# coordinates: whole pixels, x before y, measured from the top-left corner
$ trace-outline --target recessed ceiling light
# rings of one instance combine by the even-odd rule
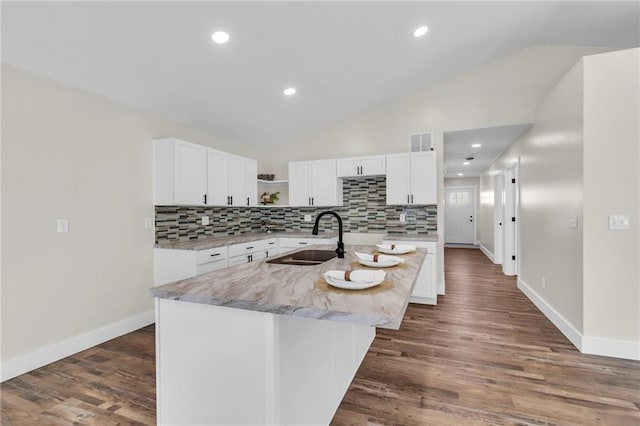
[[[479,143],[477,143],[470,145],[474,148],[477,148],[483,146]]]
[[[414,37],[421,37],[425,35],[428,31],[428,27],[426,26],[421,26],[414,31]]]
[[[469,161],[465,161],[464,163],[463,161],[463,165],[468,165],[471,163]]]
[[[217,31],[213,33],[211,37],[214,42],[218,44],[223,44],[228,42],[229,40],[229,34],[223,31]]]
[[[296,93],[296,89],[292,87],[288,87],[290,88],[286,88],[283,93],[287,96],[291,96],[295,94]]]
[[[457,176],[464,176],[464,174],[462,173],[457,173]]]

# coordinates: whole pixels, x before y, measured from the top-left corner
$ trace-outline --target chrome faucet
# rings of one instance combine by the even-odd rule
[[[319,220],[325,215],[331,215],[337,218],[339,227],[339,238],[336,251],[338,258],[344,258],[343,230],[343,223],[341,217],[336,213],[332,211],[324,211],[319,214],[316,218],[314,226],[312,232],[313,235],[318,235],[318,230]]]

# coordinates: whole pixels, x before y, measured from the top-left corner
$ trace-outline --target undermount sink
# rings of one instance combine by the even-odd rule
[[[330,250],[305,250],[288,254],[267,261],[267,263],[291,265],[298,265],[302,266],[307,265],[309,266],[321,264],[333,258],[337,257],[337,252]]]

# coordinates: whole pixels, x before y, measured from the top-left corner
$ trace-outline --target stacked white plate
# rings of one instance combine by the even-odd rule
[[[345,271],[337,270],[331,270],[324,273],[325,281],[331,286],[343,289],[356,290],[360,290],[374,287],[382,283],[386,277],[386,273],[381,270],[372,271],[370,270],[356,270],[350,271],[349,281],[345,279]]]
[[[377,247],[380,252],[390,254],[404,254],[415,251],[416,247],[413,245],[398,245],[382,244],[378,244]]]
[[[395,266],[401,263],[404,263],[404,259],[394,256],[381,255],[377,255],[377,261],[373,260],[375,259],[374,255],[355,252],[355,254],[358,258],[359,263],[366,266],[374,267],[378,267],[382,268]]]

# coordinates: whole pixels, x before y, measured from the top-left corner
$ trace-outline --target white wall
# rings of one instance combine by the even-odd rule
[[[584,108],[585,121],[584,132],[584,289],[584,334],[590,339],[612,339],[636,343],[636,354],[640,360],[640,230],[638,221],[640,217],[640,123],[640,49],[622,51],[585,57]],[[608,214],[629,214],[631,229],[620,231],[608,230]]]
[[[465,187],[473,187],[475,190],[475,209],[476,213],[474,219],[476,226],[474,237],[474,242],[480,241],[479,240],[478,232],[481,220],[480,191],[480,177],[464,177],[460,178],[444,178],[444,188],[451,187]]]
[[[3,64],[2,75],[2,355],[3,364],[47,347],[126,319],[146,314],[154,308],[148,289],[153,285],[153,229],[144,229],[144,217],[154,217],[152,201],[152,138],[174,136],[261,160],[249,148],[188,129],[177,124]],[[56,218],[70,219],[70,233],[56,233]]]
[[[638,225],[640,214],[640,49],[634,49],[587,56],[572,68],[547,95],[536,112],[535,123],[529,132],[493,163],[481,178],[481,190],[487,201],[482,207],[482,215],[493,215],[493,174],[519,161],[521,201],[519,215],[520,243],[520,285],[525,292],[582,352],[640,360],[640,233]],[[628,214],[631,220],[629,231],[608,231],[608,215],[614,213]],[[483,245],[493,244],[493,221],[482,220],[480,236]],[[572,230],[568,225],[569,214],[578,216],[578,228]],[[547,280],[544,287],[540,281],[543,276]]]
[[[537,110],[532,128],[493,163],[484,174],[482,185],[493,184],[493,175],[515,163],[519,163],[520,207],[518,217],[520,242],[519,247],[519,279],[544,299],[552,308],[561,313],[574,328],[582,332],[582,232],[581,227],[582,205],[582,107],[583,67],[580,61],[557,84],[546,96]],[[569,215],[579,216],[578,229],[569,229],[568,224]],[[493,221],[487,230],[484,221],[481,236],[493,238]],[[483,214],[493,214],[493,209],[485,208]],[[546,285],[542,288],[542,277],[546,279]],[[488,192],[488,188],[483,186],[481,191]],[[487,248],[487,243],[483,239],[482,244]],[[493,199],[492,193],[486,197]]]
[[[440,202],[438,206],[438,280],[441,284],[444,279],[443,256],[443,175],[442,170],[443,132],[528,123],[533,121],[535,109],[544,96],[571,67],[584,55],[607,50],[602,48],[555,46],[537,46],[521,50],[440,83],[421,89],[376,108],[361,113],[313,133],[282,144],[271,150],[260,169],[281,176],[287,176],[287,161],[343,157],[347,156],[401,152],[409,151],[409,134],[427,130],[434,131],[434,146],[438,153],[439,179],[438,191]]]

